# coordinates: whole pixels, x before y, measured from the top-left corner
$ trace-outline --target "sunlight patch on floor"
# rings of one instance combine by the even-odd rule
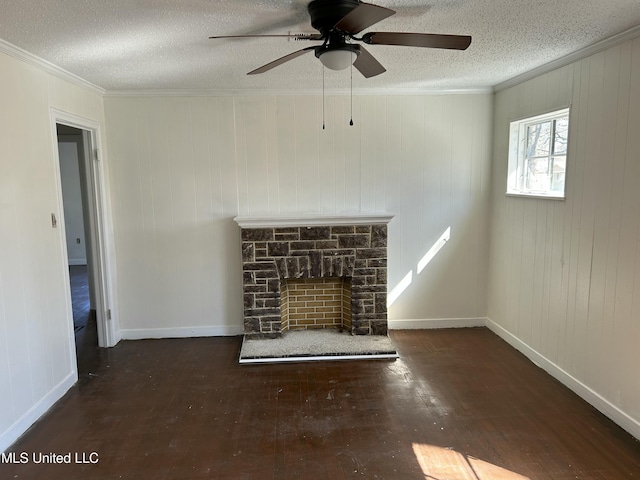
[[[461,453],[454,450],[431,445],[413,443],[413,450],[425,476],[425,480],[530,480],[529,478],[484,461]]]

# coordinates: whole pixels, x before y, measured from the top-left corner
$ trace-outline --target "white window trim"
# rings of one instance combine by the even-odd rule
[[[527,126],[533,123],[538,123],[565,115],[569,115],[569,127],[571,124],[570,105],[548,111],[544,113],[532,116],[528,116],[510,121],[509,127],[508,150],[507,187],[506,196],[511,197],[559,200],[565,200],[566,196],[566,173],[565,176],[565,184],[562,192],[529,192],[518,188],[518,177],[522,168],[522,160],[524,157],[524,150],[523,133]],[[566,157],[569,158],[569,145],[567,145],[567,150]]]

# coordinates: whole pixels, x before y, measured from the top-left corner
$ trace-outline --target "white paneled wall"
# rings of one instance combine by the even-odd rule
[[[411,282],[390,308],[390,319],[463,319],[485,317],[491,134],[492,94],[391,97],[353,97],[354,126],[349,127],[350,97],[328,96],[325,103],[326,129],[322,129],[322,97],[316,96],[186,97],[105,97],[118,269],[119,314],[124,337],[240,333],[242,329],[239,229],[232,219],[237,215],[283,215],[295,213],[331,214],[381,212],[397,214],[390,225],[389,284],[391,289],[411,274]],[[416,265],[448,227],[451,239],[419,274]]]
[[[103,102],[101,96],[73,85],[0,52],[0,452],[22,433],[74,383],[76,374],[71,313],[64,277],[67,261],[60,228],[52,229],[50,215],[55,212],[59,219],[56,162],[50,112],[53,107],[103,123]]]
[[[496,94],[495,115],[492,211],[492,234],[488,304],[488,315],[491,321],[538,355],[559,375],[631,431],[640,432],[640,288],[640,96],[640,39],[635,39]],[[564,106],[571,105],[566,201],[510,198],[505,196],[509,121]]]

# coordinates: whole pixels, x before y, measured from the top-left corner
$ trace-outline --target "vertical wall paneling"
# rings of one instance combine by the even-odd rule
[[[296,124],[295,128],[290,134],[294,137],[295,145],[297,200],[296,208],[308,211],[317,211],[321,195],[320,178],[319,139],[320,134],[318,109],[319,99],[313,96],[300,96],[295,98],[295,112]]]
[[[361,212],[370,212],[375,211],[375,199],[376,193],[375,189],[376,167],[376,159],[380,144],[379,124],[381,120],[375,115],[376,99],[369,97],[358,98],[359,112],[357,119],[357,123],[361,131],[359,137],[361,140],[360,151],[361,149],[360,182],[360,190],[361,194],[360,205]]]
[[[234,99],[234,108],[233,112],[234,126],[234,158],[236,159],[237,181],[237,193],[239,214],[251,214],[250,210],[251,206],[249,200],[250,196],[255,194],[249,189],[254,185],[249,185],[249,181],[254,178],[253,174],[250,179],[249,172],[250,164],[256,163],[256,159],[248,160],[247,151],[248,142],[243,140],[247,138],[248,132],[251,132],[251,126],[247,124],[247,115],[251,115],[251,107],[254,105],[246,105],[248,101],[256,102],[256,99],[243,99]],[[259,145],[261,140],[256,138],[252,141]],[[260,106],[256,103],[255,106]]]
[[[280,202],[279,197],[278,166],[278,147],[276,133],[276,127],[274,121],[277,104],[275,98],[271,97],[266,99],[265,104],[263,120],[265,124],[266,134],[266,158],[267,162],[266,167],[267,171],[268,195],[268,200],[267,211],[279,211],[279,206]]]
[[[434,160],[441,157],[444,142],[439,141],[438,137],[440,133],[442,124],[442,113],[444,97],[440,96],[434,96],[425,99],[423,114],[424,133],[422,137],[422,141],[424,152],[424,164],[421,182],[423,186],[423,203],[421,207],[422,224],[423,228],[420,237],[421,243],[420,247],[427,252],[447,227],[443,222],[439,210],[434,210],[432,206],[438,204],[441,193],[440,173],[443,167],[442,163]]]
[[[5,401],[0,411],[0,427],[2,432],[6,431],[7,427],[14,422],[16,417],[15,406],[15,399],[14,390],[11,379],[11,366],[12,362],[7,342],[9,336],[4,298],[5,294],[5,290],[4,285],[5,281],[1,272],[0,273],[0,338],[5,340],[0,346],[0,385],[2,385],[2,394]],[[0,237],[0,241],[5,240]]]
[[[488,316],[493,324],[512,335],[523,348],[529,349],[550,365],[555,373],[631,432],[640,432],[640,381],[632,365],[640,364],[640,355],[637,345],[640,339],[640,260],[638,239],[640,234],[640,192],[636,186],[640,181],[640,78],[640,39],[634,39],[496,94],[494,122],[494,147],[488,306]],[[565,201],[558,201],[508,197],[504,196],[508,141],[508,124],[512,120],[571,104],[571,111]]]
[[[403,319],[411,316],[408,310],[408,303],[401,300],[412,298],[416,295],[418,279],[413,265],[419,261],[422,244],[421,235],[413,233],[421,230],[422,205],[415,205],[416,199],[420,198],[422,190],[423,172],[425,160],[423,153],[424,142],[422,133],[424,129],[423,101],[421,98],[401,97],[402,114],[400,126],[401,130],[401,143],[399,159],[399,166],[401,199],[400,208],[402,248],[400,256],[403,271],[412,272],[413,276],[413,282],[404,292],[398,302]]]
[[[55,137],[51,119],[52,108],[85,118],[99,124],[104,124],[103,104],[100,95],[72,85],[6,54],[0,54],[0,183],[0,353],[0,386],[2,401],[0,417],[0,452],[4,450],[59,398],[70,388],[76,377],[71,313],[65,276],[67,266],[66,249],[60,225],[54,229],[51,225],[51,213],[61,219],[65,216],[58,209],[58,179]]]
[[[191,99],[192,142],[194,173],[195,203],[195,224],[201,226],[195,232],[195,254],[194,259],[196,263],[195,288],[195,315],[200,318],[205,318],[208,312],[214,311],[213,294],[204,294],[215,291],[213,272],[218,268],[214,256],[208,253],[215,241],[215,230],[213,202],[214,192],[212,188],[212,181],[214,169],[210,142],[208,138],[211,127],[208,112],[207,103]]]
[[[174,299],[171,306],[172,317],[186,319],[199,317],[198,305],[200,297],[198,276],[199,266],[198,236],[202,230],[197,219],[196,192],[196,177],[194,153],[196,140],[193,133],[192,101],[184,102],[174,98],[171,102],[169,126],[171,132],[168,154],[172,187],[173,223],[173,240],[172,245],[173,275],[172,295]]]
[[[333,116],[334,106],[333,97],[325,97],[319,99],[319,116],[315,126],[319,132],[319,140],[318,144],[319,152],[319,157],[323,160],[319,166],[320,178],[328,177],[332,178],[336,178],[336,172],[338,161],[337,157],[335,130],[333,123]],[[319,209],[321,213],[336,211],[337,207],[338,186],[336,182],[320,182],[320,207]]]
[[[295,97],[291,96],[285,96],[277,98],[278,106],[275,119],[277,127],[278,163],[280,203],[279,211],[283,214],[295,212],[298,199],[297,184],[296,144],[294,139],[298,119],[296,118]]]
[[[391,308],[391,318],[423,320],[484,317],[486,263],[480,246],[488,244],[488,211],[487,182],[490,170],[490,138],[491,95],[441,95],[401,97],[353,96],[353,126],[349,125],[352,99],[348,96],[325,97],[325,127],[323,131],[321,96],[181,97],[105,97],[105,109],[111,159],[110,163],[116,196],[115,231],[117,242],[121,324],[125,338],[242,332],[239,231],[232,219],[238,214],[253,215],[330,214],[388,212],[397,215],[390,225],[388,278],[391,289],[409,274],[413,279]],[[416,269],[419,261],[448,228],[457,235],[419,275]]]
[[[603,56],[602,93],[601,100],[602,122],[599,140],[594,146],[594,188],[602,187],[604,193],[594,204],[593,250],[587,323],[587,345],[594,345],[603,340],[603,347],[595,352],[587,352],[585,360],[585,367],[589,381],[598,391],[605,386],[606,370],[601,368],[610,352],[605,345],[605,331],[604,302],[607,279],[608,247],[612,230],[611,221],[614,169],[615,131],[617,126],[620,64],[620,47],[608,50]]]
[[[388,225],[388,263],[387,277],[389,293],[393,293],[395,288],[399,288],[400,282],[412,272],[402,261],[402,222],[403,222],[401,205],[402,197],[402,191],[400,187],[401,147],[401,118],[402,112],[401,103],[387,98],[385,119],[386,127],[384,152],[385,158],[385,183],[384,187],[386,202],[386,211],[395,214],[396,218]],[[400,312],[401,302],[394,302],[388,309],[388,318],[403,318]],[[339,177],[335,178],[339,181]]]
[[[631,274],[625,265],[624,275],[628,275],[627,282],[623,284],[623,292],[624,300],[632,304],[625,306],[631,314],[626,317],[620,317],[620,322],[616,322],[616,334],[618,339],[628,335],[623,342],[615,343],[619,350],[620,360],[626,365],[638,365],[640,361],[640,351],[637,347],[640,336],[640,284],[637,280],[640,269],[640,256],[638,239],[640,234],[640,198],[637,187],[640,176],[640,139],[638,133],[640,129],[640,75],[640,39],[636,38],[633,42],[633,48],[631,62],[631,90],[629,98],[629,106],[627,128],[627,148],[625,166],[625,178],[624,189],[629,192],[623,199],[623,219],[629,220],[624,226],[623,235],[625,249],[621,246],[622,261],[630,263],[633,257],[633,283],[631,279]],[[627,398],[623,397],[624,405],[636,414],[636,418],[640,417],[640,385],[636,382],[630,381],[628,387],[632,394]]]
[[[620,73],[618,81],[618,97],[616,101],[617,113],[614,145],[611,154],[613,158],[613,174],[611,200],[610,225],[604,306],[604,317],[610,327],[603,329],[602,341],[607,353],[602,360],[601,370],[605,373],[610,373],[617,362],[615,358],[616,346],[620,344],[621,337],[617,337],[619,321],[628,312],[622,312],[620,307],[618,286],[623,287],[618,281],[626,254],[622,244],[622,233],[626,223],[623,216],[623,202],[625,197],[624,188],[619,188],[627,181],[625,173],[625,162],[629,148],[630,120],[630,113],[632,87],[631,83],[632,73],[632,43],[628,42],[620,46]],[[618,372],[613,371],[613,382],[624,380]],[[627,121],[627,129],[622,123]]]
[[[344,116],[340,118],[335,118],[336,126],[344,130],[345,146],[344,176],[345,182],[344,190],[345,198],[345,211],[361,211],[362,193],[363,184],[362,179],[363,168],[366,168],[368,159],[362,158],[362,150],[363,144],[370,138],[363,139],[362,134],[363,122],[375,122],[376,119],[363,118],[359,113],[363,97],[358,96],[353,98],[345,96],[341,98],[343,105]],[[348,125],[352,115],[351,103],[353,102],[353,108],[354,126]]]

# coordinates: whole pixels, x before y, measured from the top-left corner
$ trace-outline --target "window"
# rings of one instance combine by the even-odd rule
[[[512,195],[555,198],[565,198],[565,180],[569,124],[569,107],[546,114],[511,122],[510,127],[507,194]]]

